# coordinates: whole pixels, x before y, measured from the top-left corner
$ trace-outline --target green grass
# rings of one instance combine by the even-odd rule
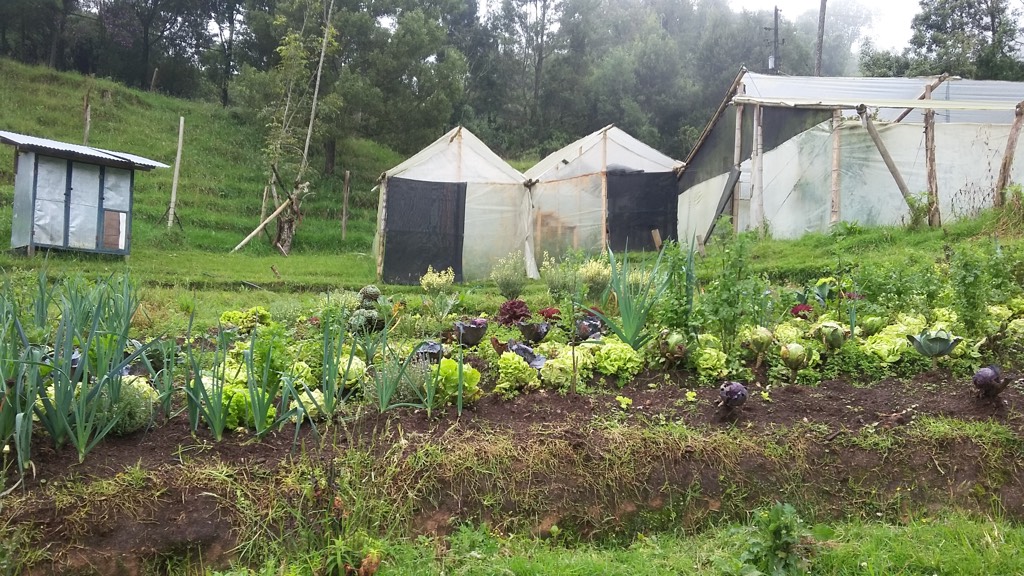
[[[176,154],[178,117],[185,116],[185,137],[176,210],[183,228],[167,242],[166,213],[170,197],[173,169],[136,173],[133,237],[133,256],[157,259],[171,247],[225,254],[257,226],[269,167],[261,152],[265,138],[261,123],[242,110],[221,107],[212,103],[186,101],[131,89],[104,80],[28,66],[0,58],[0,129],[76,143],[83,139],[83,97],[91,88],[92,122],[89,145],[133,153],[172,165]],[[293,249],[296,254],[368,251],[372,239],[377,196],[372,189],[380,173],[403,160],[399,154],[364,139],[340,142],[335,176],[317,174],[324,161],[314,149],[309,177],[313,194],[303,202],[304,218]],[[0,238],[10,237],[10,202],[13,192],[13,153],[0,156]],[[339,234],[344,170],[351,171],[351,212],[346,240]],[[260,255],[271,254],[266,242],[257,239],[244,251]],[[281,174],[287,183],[292,174]],[[339,279],[345,270],[334,270]]]
[[[462,527],[445,541],[428,540],[383,542],[384,561],[378,574],[429,575],[443,574],[474,575],[614,575],[631,576],[729,574],[728,567],[744,553],[747,542],[743,528],[729,525],[690,536],[656,535],[638,536],[631,546],[614,548],[566,543],[557,540],[499,536],[484,528]],[[854,576],[1024,574],[1024,558],[1016,552],[1024,543],[1024,528],[999,520],[953,515],[944,518],[924,519],[906,524],[871,522],[845,522],[814,527],[813,553],[808,554],[809,573],[817,575]],[[239,569],[219,574],[234,575],[269,572]],[[268,561],[266,568],[282,566]]]

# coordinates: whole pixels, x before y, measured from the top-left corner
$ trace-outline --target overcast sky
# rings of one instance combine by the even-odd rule
[[[906,47],[911,35],[911,21],[920,9],[918,0],[856,0],[871,12],[873,23],[868,34],[878,49],[901,49]],[[727,0],[736,12],[745,9],[753,11],[762,10],[773,10],[776,6],[782,11],[781,15],[785,20],[794,21],[804,12],[813,11],[816,16],[820,6],[820,0]],[[851,0],[830,0],[827,5],[831,6]]]

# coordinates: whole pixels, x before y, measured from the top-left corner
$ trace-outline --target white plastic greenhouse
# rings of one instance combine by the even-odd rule
[[[764,227],[775,237],[790,238],[814,231],[824,231],[840,220],[867,225],[897,225],[910,217],[906,195],[925,202],[934,197],[933,223],[975,214],[997,201],[997,193],[1007,182],[1024,179],[1024,166],[1012,162],[1022,145],[1015,138],[1022,119],[1017,105],[1024,97],[1024,83],[964,80],[956,78],[829,78],[769,76],[741,71],[689,158],[680,181],[678,236],[706,240],[720,214],[731,214],[737,231]]]
[[[607,126],[547,156],[525,173],[533,201],[533,235],[536,253],[561,253],[568,248],[602,252],[609,247],[615,250],[641,250],[653,247],[652,230],[657,230],[662,240],[674,238],[676,229],[677,172],[683,165],[614,126]]]
[[[458,281],[483,279],[487,277],[497,260],[517,251],[523,254],[525,271],[533,277],[537,276],[530,238],[530,200],[524,176],[500,158],[465,127],[456,127],[410,158],[382,174],[379,180],[378,224],[374,247],[377,258],[378,277],[388,283],[416,283],[429,265],[438,270],[452,267]]]

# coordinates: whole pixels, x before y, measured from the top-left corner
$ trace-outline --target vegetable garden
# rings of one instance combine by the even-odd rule
[[[1018,367],[1024,343],[1024,277],[1018,245],[993,239],[949,247],[931,261],[838,262],[824,274],[782,280],[752,271],[754,236],[722,237],[707,256],[670,242],[659,255],[544,255],[541,282],[528,282],[511,255],[496,266],[489,287],[455,285],[450,271],[426,270],[416,291],[386,286],[324,292],[314,306],[276,317],[263,305],[223,312],[216,327],[191,326],[186,334],[148,334],[138,330],[140,291],[127,272],[100,279],[38,277],[32,285],[6,283],[0,298],[0,432],[4,446],[5,563],[16,569],[144,572],[272,566],[264,571],[337,574],[410,573],[401,543],[427,537],[449,538],[432,559],[477,574],[502,554],[502,535],[527,534],[537,543],[633,543],[651,533],[702,534],[731,521],[750,522],[727,536],[731,550],[702,554],[686,570],[728,573],[848,573],[829,566],[843,546],[836,534],[810,528],[810,521],[879,520],[908,525],[944,511],[1022,520],[1024,492],[1016,466],[1022,452]],[[741,382],[747,401],[739,407],[718,406],[720,384]],[[1004,388],[981,394],[971,378],[991,364]],[[917,572],[880,563],[876,573]]]

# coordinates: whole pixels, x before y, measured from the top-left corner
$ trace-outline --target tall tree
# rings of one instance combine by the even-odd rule
[[[123,49],[121,55],[125,60],[124,71],[126,79],[131,78],[139,87],[147,87],[150,82],[155,52],[159,56],[175,55],[187,59],[195,59],[206,36],[207,13],[200,0],[101,0],[98,12],[107,30],[108,36]]]
[[[1024,69],[1018,57],[1019,23],[1011,11],[1007,0],[921,0],[921,12],[914,18],[912,27],[914,32],[910,42],[913,53],[917,58],[912,73],[936,74],[945,72],[969,78],[1015,80],[1024,77]]]
[[[236,71],[236,58],[235,53],[236,35],[243,23],[243,16],[244,0],[205,0],[207,16],[212,24],[210,28],[217,57],[213,75],[219,87],[221,104],[226,107],[229,102],[229,84]]]

